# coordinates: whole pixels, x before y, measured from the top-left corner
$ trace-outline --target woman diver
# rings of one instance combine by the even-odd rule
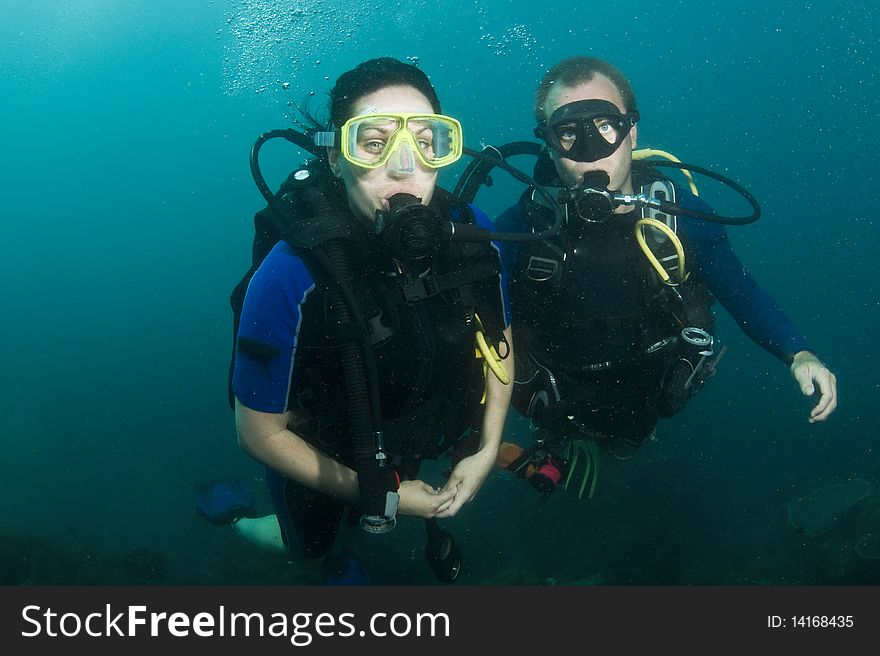
[[[513,362],[510,316],[497,244],[458,243],[443,238],[441,226],[458,223],[492,227],[487,215],[437,186],[438,170],[458,160],[463,147],[460,123],[443,114],[435,90],[421,69],[388,57],[366,61],[340,76],[330,94],[330,129],[308,129],[316,159],[290,177],[258,216],[254,267],[236,291],[243,297],[230,377],[240,447],[264,465],[277,520],[270,516],[268,540],[309,559],[338,553],[339,527],[347,517],[372,534],[393,529],[397,514],[427,519],[429,537],[440,535],[434,519],[454,516],[475,496],[495,463],[510,397]],[[418,478],[420,462],[446,454],[453,460],[445,483],[438,488]],[[238,531],[267,534],[265,520],[233,515]],[[460,561],[442,572],[428,559],[441,581],[455,579]],[[274,239],[258,232],[261,220],[276,227]],[[198,510],[211,519],[204,503]]]

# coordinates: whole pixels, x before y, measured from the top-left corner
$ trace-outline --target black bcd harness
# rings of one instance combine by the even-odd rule
[[[618,373],[656,372],[658,389],[654,412],[666,418],[679,411],[715,371],[707,360],[714,341],[713,298],[706,285],[693,276],[673,287],[663,284],[638,247],[633,233],[638,218],[660,219],[675,233],[677,216],[649,216],[647,207],[635,212],[614,216],[613,222],[600,225],[587,224],[575,217],[567,221],[562,231],[548,239],[520,245],[513,275],[515,326],[523,328],[518,334],[518,383],[533,383],[513,397],[519,410],[546,426],[575,412],[600,394],[601,381]],[[535,232],[545,230],[555,218],[545,202],[529,188],[520,199],[524,223]],[[634,162],[634,180],[644,193],[674,195],[672,183],[647,163]],[[538,156],[534,177],[549,186],[561,185],[545,152]],[[609,310],[608,295],[602,296],[602,285],[629,290],[617,311]],[[583,286],[588,280],[594,288]]]
[[[234,317],[234,337],[237,333],[247,285],[267,254],[280,239],[287,241],[307,264],[321,292],[323,308],[316,333],[323,336],[317,350],[338,349],[344,344],[360,340],[373,352],[393,338],[402,322],[419,322],[424,330],[413,331],[420,334],[432,328],[431,323],[441,323],[433,332],[440,336],[433,345],[442,354],[450,353],[450,345],[461,344],[466,331],[472,337],[474,330],[474,316],[481,299],[497,291],[498,259],[486,243],[445,241],[440,244],[432,266],[421,272],[393,275],[378,271],[370,263],[383,256],[368,228],[353,218],[338,188],[315,164],[291,173],[275,195],[278,202],[256,213],[252,265],[234,289],[230,299]],[[473,422],[462,416],[469,407],[458,408],[463,398],[449,398],[449,385],[434,385],[432,389],[410,389],[408,395],[412,402],[400,404],[398,415],[391,419],[373,415],[372,422],[382,424],[388,461],[406,477],[415,477],[421,458],[434,458],[448,449]],[[328,242],[343,243],[349,274],[344,284],[358,311],[345,313],[345,321],[339,318],[332,296],[340,281],[329,275],[319,253]],[[476,223],[470,206],[437,187],[430,205],[455,223]],[[316,400],[312,408],[328,416],[318,420],[316,440],[342,432],[338,410]],[[503,340],[504,319],[486,307],[479,315],[487,335],[495,344]],[[442,440],[428,440],[428,430],[421,431],[423,441],[412,440],[413,427],[426,424],[430,418],[441,418]],[[270,347],[238,338],[235,347],[261,357],[271,357]],[[352,452],[337,440],[329,440],[330,451],[352,465]],[[471,348],[461,376],[469,381],[477,364]],[[416,357],[411,367],[426,369],[445,357],[426,358]],[[374,406],[381,406],[379,390],[367,390]],[[316,214],[314,203],[324,203],[328,210]],[[234,350],[229,379],[230,404],[234,401],[231,385]],[[424,381],[429,374],[421,376],[416,372],[413,378]],[[473,389],[466,396],[472,399],[479,390]],[[314,381],[327,376],[307,376]]]

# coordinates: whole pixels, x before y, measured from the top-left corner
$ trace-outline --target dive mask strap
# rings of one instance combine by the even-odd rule
[[[314,133],[313,137],[313,141],[316,146],[332,148],[338,147],[339,138],[341,134],[341,130],[335,130],[333,131],[322,131]]]

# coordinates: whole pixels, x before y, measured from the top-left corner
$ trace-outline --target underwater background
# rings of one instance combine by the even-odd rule
[[[877,333],[880,317],[876,238],[880,183],[876,168],[880,10],[875,2],[526,1],[491,0],[431,2],[214,0],[0,0],[0,136],[5,163],[0,180],[0,284],[3,306],[0,324],[0,585],[189,584],[314,584],[315,574],[296,560],[260,553],[228,528],[211,525],[194,512],[193,485],[225,476],[247,481],[261,511],[271,512],[261,467],[237,446],[226,381],[232,339],[229,294],[249,266],[254,213],[265,205],[247,168],[249,149],[260,132],[291,125],[292,104],[309,99],[320,111],[337,76],[364,59],[387,55],[418,62],[435,83],[445,112],[462,120],[468,147],[532,139],[531,98],[541,74],[564,57],[582,53],[610,60],[631,77],[641,109],[640,142],[729,176],[746,186],[763,205],[760,222],[729,230],[737,253],[762,285],[774,295],[839,379],[840,406],[825,424],[808,425],[809,400],[802,397],[785,366],[748,340],[720,306],[718,336],[729,349],[714,380],[679,415],[661,422],[656,437],[626,463],[604,458],[594,499],[580,501],[562,491],[542,498],[527,483],[495,470],[474,502],[442,526],[453,533],[465,559],[458,585],[499,584],[702,585],[880,585],[880,423]],[[381,583],[436,584],[424,560],[424,523],[406,518],[387,537],[353,536]],[[274,142],[263,149],[265,175],[273,187],[303,159],[293,147]],[[512,203],[523,187],[496,170],[496,184],[476,199],[493,216]],[[707,182],[701,194],[721,210],[737,199]],[[506,438],[528,444],[527,424],[511,412]],[[442,173],[441,184],[451,189],[467,161]],[[439,482],[442,465],[427,464],[426,479]]]

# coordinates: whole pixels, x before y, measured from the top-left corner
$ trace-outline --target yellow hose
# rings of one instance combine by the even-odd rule
[[[663,158],[676,163],[682,163],[679,159],[667,152],[662,150],[646,148],[632,151],[632,160],[642,160],[654,156]],[[688,180],[691,192],[696,196],[700,196],[699,195],[694,179],[690,171],[686,169],[681,169],[683,173]]]
[[[654,219],[644,218],[637,221],[635,227],[635,235],[638,243],[647,258],[660,277],[664,284],[675,286],[686,280],[689,274],[686,269],[684,250],[680,240],[672,229],[665,223]],[[642,228],[645,224],[664,233],[670,241],[674,245],[679,262],[680,280],[672,282],[669,274],[646,243]]]

